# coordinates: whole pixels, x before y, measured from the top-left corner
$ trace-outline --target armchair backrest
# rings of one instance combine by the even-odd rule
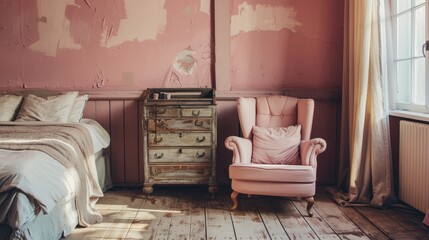
[[[279,95],[274,95],[272,96],[266,96],[254,98],[239,98],[237,101],[237,109],[242,132],[244,138],[251,139],[252,137],[252,130],[253,126],[266,127],[287,127],[292,125],[301,124],[301,140],[310,140],[314,109],[314,103],[313,99],[301,99]]]

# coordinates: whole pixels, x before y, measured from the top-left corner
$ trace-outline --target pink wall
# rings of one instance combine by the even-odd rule
[[[342,0],[303,1],[298,0],[231,0],[231,86],[233,90],[250,89],[283,88],[340,88],[341,84],[342,64],[343,12],[344,4]]]
[[[154,1],[124,0],[120,1],[112,0],[6,0],[0,2],[0,84],[0,88],[77,88],[144,89],[148,87],[168,87],[213,86],[210,71],[211,57],[211,41],[210,0],[160,0]]]
[[[226,137],[238,133],[238,123],[236,118],[235,99],[242,94],[246,95],[279,93],[292,88],[305,89],[295,92],[294,97],[313,97],[316,101],[315,120],[313,126],[313,137],[322,137],[328,141],[328,150],[321,155],[318,173],[318,183],[335,184],[338,153],[339,103],[340,96],[337,90],[341,88],[343,13],[344,4],[342,0],[247,0],[230,0],[228,5],[218,0],[2,0],[0,6],[0,89],[34,88],[90,90],[93,94],[101,92],[103,97],[92,98],[84,115],[99,120],[112,136],[111,157],[115,184],[141,184],[143,172],[141,142],[138,137],[138,93],[133,92],[131,97],[115,90],[141,90],[151,87],[218,87],[218,152],[217,159],[218,179],[221,184],[227,183],[231,153],[224,148],[223,142]],[[213,33],[226,36],[226,40],[214,43]],[[213,77],[219,70],[227,72],[226,77]],[[227,8],[212,9],[213,5]],[[225,17],[221,22],[215,16]],[[225,66],[216,69],[212,66]]]

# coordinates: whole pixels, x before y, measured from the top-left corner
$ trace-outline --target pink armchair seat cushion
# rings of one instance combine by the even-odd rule
[[[229,166],[229,175],[231,179],[266,182],[269,189],[268,182],[299,183],[310,183],[316,181],[316,166],[292,165],[264,164],[258,164],[252,163],[244,164],[240,163],[236,163]]]
[[[271,164],[290,164],[294,165],[301,164],[299,154],[299,147],[301,139],[301,125],[296,125],[296,126],[269,128],[264,128],[256,126],[253,126],[253,142],[252,163]]]

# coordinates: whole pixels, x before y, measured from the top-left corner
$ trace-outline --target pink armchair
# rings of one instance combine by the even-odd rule
[[[228,137],[225,141],[225,147],[233,152],[232,163],[229,168],[229,175],[232,181],[231,186],[233,191],[231,197],[233,204],[231,210],[235,210],[238,205],[237,197],[239,193],[253,195],[263,195],[293,197],[303,197],[307,202],[307,211],[309,216],[313,216],[311,209],[314,203],[314,198],[316,183],[317,155],[323,152],[326,148],[326,142],[320,138],[310,139],[313,118],[314,104],[313,99],[301,99],[285,96],[266,96],[255,98],[239,98],[237,102],[237,109],[243,137],[233,136]],[[283,145],[288,145],[285,151],[275,148]],[[296,144],[290,143],[289,139],[296,138]],[[281,161],[273,163],[269,161],[278,161],[280,156]],[[264,146],[268,149],[264,152]],[[274,157],[272,152],[274,148]]]

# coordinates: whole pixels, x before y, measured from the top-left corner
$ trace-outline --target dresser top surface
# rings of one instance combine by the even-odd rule
[[[215,90],[211,88],[149,88],[144,91],[143,98],[145,105],[215,105]]]

